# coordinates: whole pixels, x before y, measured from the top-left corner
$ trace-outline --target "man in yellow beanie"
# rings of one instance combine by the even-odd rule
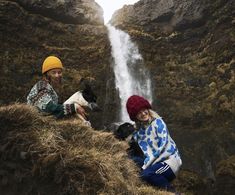
[[[63,67],[62,63],[60,59],[54,56],[48,56],[44,61],[42,67],[42,79],[35,84],[31,90],[27,97],[27,104],[35,106],[41,111],[51,114],[58,118],[62,118],[62,117],[76,113],[80,114],[84,119],[86,119],[86,115],[85,111],[80,105],[76,103],[70,104],[59,104],[58,101],[58,96],[55,90],[54,91],[54,87],[57,87],[61,85],[62,77],[62,73]]]

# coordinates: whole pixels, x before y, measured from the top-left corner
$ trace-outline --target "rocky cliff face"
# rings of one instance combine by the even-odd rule
[[[65,100],[70,95],[79,89],[79,82],[82,77],[86,77],[91,80],[95,91],[98,97],[98,102],[103,105],[103,98],[105,90],[105,83],[108,78],[109,69],[110,49],[106,28],[103,24],[102,13],[101,9],[93,0],[87,1],[72,0],[66,1],[59,0],[55,1],[22,0],[16,1],[8,1],[2,0],[0,4],[1,36],[1,53],[0,57],[1,64],[0,71],[1,79],[0,86],[0,104],[8,104],[17,101],[22,102],[26,102],[26,96],[32,86],[41,76],[41,65],[44,59],[49,55],[56,55],[61,59],[65,67],[64,82],[64,90],[61,96],[61,101]],[[98,123],[102,121],[100,113],[97,119]]]
[[[171,33],[175,30],[184,30],[191,27],[195,27],[203,25],[206,21],[210,15],[211,8],[217,4],[217,6],[222,6],[221,4],[225,3],[225,1],[218,1],[212,4],[212,1],[208,0],[204,1],[198,0],[194,1],[180,0],[141,0],[134,5],[125,6],[120,10],[115,13],[113,18],[111,22],[115,25],[124,24],[134,24],[134,25],[146,27],[145,31],[146,30],[150,30],[150,32],[158,30],[161,30],[161,32]]]
[[[235,36],[234,27],[235,23],[234,0],[200,0],[194,1],[164,0],[141,0],[133,6],[126,6],[117,12],[112,20],[113,24],[128,32],[137,44],[144,59],[146,67],[150,70],[154,91],[154,107],[164,118],[172,135],[177,143],[182,154],[184,170],[176,183],[182,189],[193,192],[193,194],[231,194],[234,190],[234,169],[235,137],[235,93]],[[1,39],[0,74],[0,105],[9,104],[16,101],[25,102],[27,93],[35,82],[40,78],[42,61],[49,55],[55,55],[60,57],[66,67],[64,77],[64,90],[61,96],[63,101],[78,88],[81,77],[89,78],[98,97],[98,103],[112,111],[102,114],[94,115],[94,123],[99,128],[105,120],[112,121],[115,113],[117,102],[110,67],[111,52],[107,32],[100,15],[101,9],[94,1],[72,0],[67,1],[59,0],[55,1],[23,0],[0,0]],[[106,103],[105,98],[109,99]]]
[[[230,156],[235,153],[234,147],[235,139],[234,133],[235,129],[235,58],[235,39],[234,28],[235,22],[234,1],[230,0],[219,0],[215,1],[209,0],[204,1],[200,0],[194,1],[164,0],[141,0],[132,6],[126,6],[116,12],[112,19],[111,23],[129,33],[134,41],[138,44],[140,51],[144,58],[146,67],[150,69],[154,89],[155,99],[153,104],[156,109],[165,119],[167,124],[181,151],[183,160],[183,169],[187,169],[195,172],[201,178],[201,185],[195,179],[195,186],[190,187],[189,181],[192,177],[188,175],[189,188],[202,194],[199,190],[204,188],[204,193],[220,194],[223,190],[223,194],[231,194],[234,188],[228,188],[222,184],[221,180],[217,173],[218,171],[218,164],[221,160],[225,160]],[[235,183],[234,179],[231,172],[227,171],[227,176],[223,175],[223,178],[229,178],[228,183]],[[201,186],[203,183],[211,189],[206,193],[206,188]]]
[[[18,3],[25,9],[35,14],[37,13],[43,16],[51,18],[57,21],[69,24],[103,24],[103,17],[102,19],[103,12],[101,7],[93,0],[56,0],[52,1],[42,0],[41,1],[35,0],[12,0]]]

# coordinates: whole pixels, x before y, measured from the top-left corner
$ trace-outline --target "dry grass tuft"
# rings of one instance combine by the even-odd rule
[[[128,159],[125,151],[127,147],[126,144],[115,139],[111,133],[97,131],[82,125],[79,121],[71,120],[56,121],[49,117],[41,116],[36,109],[26,105],[16,104],[0,108],[1,137],[0,144],[0,193],[3,194],[91,194],[105,194],[109,195],[114,194],[157,194],[161,195],[169,193],[159,191],[151,187],[145,185],[138,179],[138,171],[133,162]]]

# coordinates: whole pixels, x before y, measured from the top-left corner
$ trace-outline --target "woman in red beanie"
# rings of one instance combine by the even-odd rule
[[[127,100],[126,107],[131,120],[135,122],[136,131],[133,135],[134,140],[137,142],[144,154],[144,160],[141,174],[141,178],[146,181],[152,185],[167,189],[168,190],[172,190],[170,183],[176,176],[182,164],[182,162],[177,148],[175,143],[170,136],[166,125],[161,117],[155,112],[151,110],[151,106],[149,102],[141,96],[133,95]]]

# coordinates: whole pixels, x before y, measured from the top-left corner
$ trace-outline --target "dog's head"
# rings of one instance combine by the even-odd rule
[[[96,103],[97,99],[97,97],[92,90],[90,85],[86,84],[83,90],[82,89],[82,94],[85,100],[89,103]]]
[[[116,131],[114,131],[114,134],[116,138],[120,140],[124,140],[135,131],[135,130],[134,126],[130,123],[126,122],[127,123],[124,123],[118,127]]]
[[[83,86],[84,84],[84,86],[82,90],[82,95],[84,99],[88,102],[88,107],[93,111],[101,111],[101,108],[97,105],[96,101],[97,103],[97,97],[93,91],[90,85],[83,80],[80,82],[84,82]]]

